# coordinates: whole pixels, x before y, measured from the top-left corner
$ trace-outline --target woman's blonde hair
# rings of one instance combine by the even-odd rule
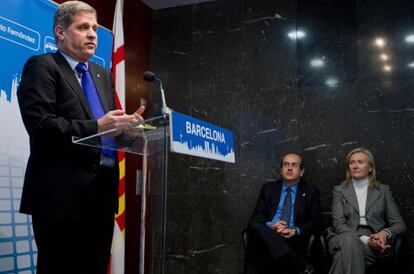
[[[371,187],[375,186],[377,184],[376,173],[376,166],[375,161],[373,155],[368,149],[362,148],[356,148],[349,152],[346,157],[347,166],[346,171],[346,178],[344,182],[346,184],[348,184],[352,182],[352,176],[351,174],[349,165],[351,156],[356,153],[362,153],[366,155],[368,159],[369,164],[370,164],[372,169],[370,173],[369,171],[368,178],[368,186]]]

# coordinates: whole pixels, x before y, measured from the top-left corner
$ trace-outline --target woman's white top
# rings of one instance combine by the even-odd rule
[[[364,178],[366,179],[358,180],[352,179],[352,180],[356,194],[357,199],[359,208],[360,220],[359,224],[362,225],[366,226],[367,224],[365,213],[366,213],[366,205],[368,186],[368,178]],[[368,242],[369,237],[364,235],[360,236],[360,240],[367,246]]]

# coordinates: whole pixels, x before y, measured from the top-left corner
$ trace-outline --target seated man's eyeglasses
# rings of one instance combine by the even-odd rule
[[[282,166],[285,168],[299,168],[300,164],[297,162],[291,162],[293,163],[287,162],[283,162]]]

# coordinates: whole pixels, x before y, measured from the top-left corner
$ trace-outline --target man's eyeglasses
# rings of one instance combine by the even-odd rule
[[[283,162],[282,165],[285,168],[298,168],[300,167],[300,163],[296,162],[291,162],[293,163],[287,162]]]

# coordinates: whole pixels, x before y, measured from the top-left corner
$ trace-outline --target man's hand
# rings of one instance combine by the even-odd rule
[[[368,241],[368,246],[373,249],[380,251],[381,253],[385,251],[387,249],[391,247],[387,242],[387,233],[384,231],[380,231],[380,232],[370,235],[370,237]]]
[[[132,115],[136,116],[135,117],[138,121],[138,123],[142,123],[144,120],[142,116],[141,116],[142,114],[145,110],[145,106],[140,106]]]
[[[295,229],[291,228],[288,228],[288,226],[286,222],[281,220],[276,223],[272,225],[272,229],[277,233],[283,237],[286,238],[290,238],[297,234],[296,233]]]
[[[144,129],[135,127],[136,125],[143,124],[144,120],[141,115],[145,110],[145,108],[144,106],[140,106],[132,115],[136,117],[137,122],[131,125],[133,126],[124,130],[125,134],[129,137],[132,138],[137,136],[143,132],[143,130]]]
[[[98,132],[102,132],[110,130],[115,128],[120,130],[114,132],[111,136],[115,136],[120,134],[124,128],[130,127],[143,121],[143,119],[141,116],[145,109],[142,105],[138,110],[131,115],[127,115],[124,110],[116,110],[110,111],[103,116],[97,120],[98,126]]]
[[[284,230],[288,228],[287,224],[286,222],[281,220],[276,223],[272,225],[272,229],[277,233],[279,234]]]
[[[282,237],[286,238],[290,238],[296,235],[296,233],[295,229],[287,228],[283,230],[280,234]]]

